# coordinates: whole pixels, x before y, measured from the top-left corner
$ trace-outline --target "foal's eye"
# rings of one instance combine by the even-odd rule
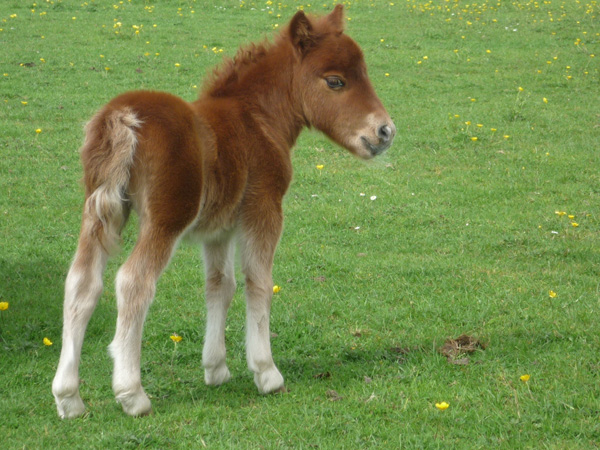
[[[344,82],[341,78],[332,76],[330,77],[326,77],[325,79],[327,83],[328,87],[335,90],[340,89],[345,86]]]

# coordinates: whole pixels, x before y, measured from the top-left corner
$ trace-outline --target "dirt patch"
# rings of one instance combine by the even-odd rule
[[[332,377],[332,374],[328,371],[320,373],[313,375],[314,380],[315,379],[328,379]]]
[[[464,334],[455,339],[447,339],[442,347],[437,350],[443,355],[446,356],[449,363],[455,365],[467,365],[470,361],[466,355],[470,355],[478,350],[485,350],[486,344],[471,336]]]

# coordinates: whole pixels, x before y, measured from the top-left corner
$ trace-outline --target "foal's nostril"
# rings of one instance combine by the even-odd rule
[[[377,142],[375,143],[373,142],[373,138],[368,138],[365,136],[360,137],[365,148],[368,149],[372,157],[380,154],[390,147],[392,144],[396,131],[395,125],[391,121],[377,128]]]
[[[390,141],[393,137],[393,132],[390,126],[388,125],[382,125],[378,130],[378,136],[382,142],[382,143],[386,143]]]

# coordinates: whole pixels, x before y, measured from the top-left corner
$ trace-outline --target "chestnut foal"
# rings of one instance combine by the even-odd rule
[[[361,50],[343,31],[343,9],[339,4],[327,17],[309,18],[300,10],[273,43],[247,47],[217,70],[195,102],[189,103],[167,93],[140,91],[128,92],[110,101],[89,121],[81,154],[84,169],[85,201],[78,247],[66,280],[62,350],[52,389],[60,417],[71,418],[83,415],[85,408],[79,393],[79,364],[85,330],[103,288],[102,276],[111,251],[116,248],[131,208],[139,215],[139,236],[131,255],[118,271],[116,282],[118,314],[115,337],[109,347],[114,363],[112,388],[127,415],[138,416],[150,413],[152,405],[141,384],[140,363],[142,330],[148,308],[153,299],[156,283],[180,240],[185,236],[202,240],[206,272],[207,323],[203,355],[206,385],[219,385],[229,380],[224,335],[226,314],[235,291],[234,262],[235,241],[239,246],[247,303],[246,340],[247,363],[261,394],[282,390],[285,381],[273,361],[270,344],[269,319],[273,284],[271,275],[274,253],[283,228],[282,200],[292,177],[290,150],[304,126],[315,127],[360,158],[369,159],[381,153],[391,145],[396,128],[371,86]]]

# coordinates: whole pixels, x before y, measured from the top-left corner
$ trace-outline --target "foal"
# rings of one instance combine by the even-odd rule
[[[273,285],[271,275],[274,253],[283,227],[282,200],[292,177],[290,150],[303,127],[315,127],[360,158],[369,159],[390,147],[396,128],[371,86],[361,50],[343,31],[343,9],[339,4],[328,16],[310,19],[300,10],[272,44],[246,47],[217,71],[196,101],[189,103],[167,93],[139,91],[125,93],[109,102],[89,121],[81,154],[84,169],[85,199],[79,244],[65,283],[64,320],[61,356],[52,387],[60,418],[82,416],[85,408],[79,393],[79,363],[85,330],[102,290],[102,275],[111,251],[118,247],[120,234],[132,209],[139,215],[139,237],[129,258],[118,271],[116,282],[118,314],[115,336],[108,349],[114,361],[112,388],[127,415],[148,415],[152,406],[141,385],[140,364],[142,328],[159,277],[183,236],[202,240],[206,272],[207,325],[203,353],[206,385],[219,385],[229,380],[224,335],[226,313],[235,291],[234,260],[235,241],[239,244],[247,305],[246,336],[247,363],[261,394],[282,390],[285,381],[273,362],[270,344],[269,318]]]

